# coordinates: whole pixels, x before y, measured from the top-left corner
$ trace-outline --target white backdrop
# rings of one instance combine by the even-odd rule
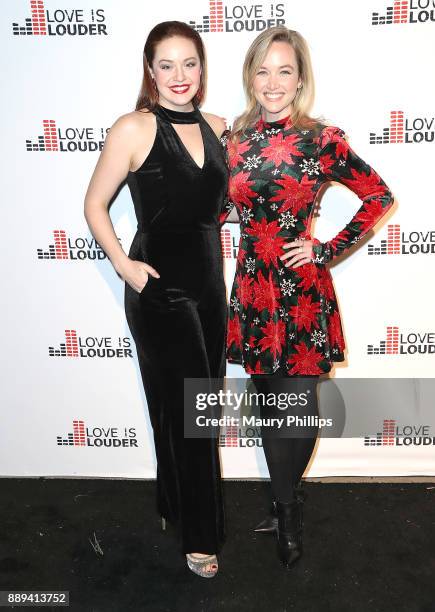
[[[204,25],[211,14],[211,32],[203,32],[209,63],[208,97],[203,109],[225,116],[230,124],[243,107],[241,68],[246,48],[261,29],[280,20],[306,37],[311,49],[317,88],[315,112],[346,131],[353,148],[380,173],[397,197],[399,209],[349,257],[332,268],[344,325],[349,360],[335,367],[332,377],[433,377],[435,342],[433,271],[435,244],[434,174],[434,83],[435,21],[433,0],[391,1],[308,0],[303,3],[279,2],[199,1],[149,3],[137,0],[95,2],[91,0],[17,0],[2,7],[1,63],[4,82],[1,100],[5,136],[2,140],[4,252],[2,315],[3,359],[2,424],[0,450],[0,475],[58,475],[155,477],[155,462],[151,431],[134,348],[125,319],[122,282],[92,238],[83,215],[83,198],[106,132],[119,115],[133,110],[142,77],[142,50],[147,33],[157,22],[173,19]],[[321,441],[306,476],[435,474],[435,445],[365,445],[361,438]],[[323,241],[337,234],[361,202],[347,189],[335,184],[324,195],[314,234]],[[221,447],[224,477],[267,477],[267,471],[257,439],[247,449],[236,436],[237,447]],[[128,189],[123,187],[109,214],[126,253],[137,226]],[[229,286],[234,272],[238,228],[227,223],[223,231],[229,243],[225,269]],[[379,432],[393,415],[387,402],[379,415]],[[408,423],[422,424],[417,408],[410,405]],[[228,376],[245,376],[241,367],[230,365]],[[213,20],[214,7],[223,17]]]

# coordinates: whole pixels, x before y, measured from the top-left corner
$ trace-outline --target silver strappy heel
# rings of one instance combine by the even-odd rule
[[[188,567],[195,573],[201,577],[210,578],[215,576],[218,570],[217,558],[214,554],[199,558],[195,557],[188,553],[186,555]],[[208,565],[215,565],[216,568],[210,571],[206,571],[205,568]]]

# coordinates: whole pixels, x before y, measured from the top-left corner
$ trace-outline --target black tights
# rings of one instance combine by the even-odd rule
[[[293,502],[294,498],[294,486],[299,483],[313,452],[318,432],[318,428],[316,424],[318,413],[317,388],[318,376],[289,376],[278,370],[274,375],[251,375],[258,393],[271,394],[291,393],[306,394],[307,402],[303,406],[301,401],[296,405],[283,410],[268,406],[264,403],[260,402],[260,415],[262,419],[270,417],[285,417],[289,414],[299,418],[312,417],[302,422],[307,424],[289,429],[285,426],[280,428],[275,427],[262,429],[262,442],[271,481],[272,493],[275,499],[285,503]]]

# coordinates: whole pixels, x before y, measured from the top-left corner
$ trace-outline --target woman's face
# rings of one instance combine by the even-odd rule
[[[156,47],[154,59],[150,68],[151,74],[154,77],[159,95],[159,101],[161,105],[174,110],[185,111],[192,110],[192,99],[199,89],[201,70],[200,60],[194,43],[189,39],[179,36],[175,36],[161,41]]]
[[[262,116],[267,121],[276,121],[290,115],[292,111],[292,105],[300,80],[295,51],[289,43],[276,41],[271,44],[262,64],[254,77],[253,86],[253,92],[262,109]]]

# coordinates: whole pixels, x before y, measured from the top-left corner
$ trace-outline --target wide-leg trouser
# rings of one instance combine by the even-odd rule
[[[218,442],[217,438],[185,438],[184,433],[184,378],[223,378],[225,373],[225,341],[227,308],[225,286],[220,276],[195,296],[180,288],[161,286],[160,280],[149,276],[148,282],[140,294],[125,282],[125,309],[128,324],[136,346],[140,370],[152,425],[157,463],[157,511],[171,522],[178,523],[181,531],[182,552],[197,552],[210,554],[219,552],[225,537],[225,521]]]

